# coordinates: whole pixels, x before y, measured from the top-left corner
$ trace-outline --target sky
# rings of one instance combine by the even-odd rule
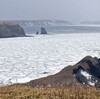
[[[50,19],[67,20],[67,21],[74,22],[89,21],[100,21],[100,0],[0,0],[0,20],[33,20]]]

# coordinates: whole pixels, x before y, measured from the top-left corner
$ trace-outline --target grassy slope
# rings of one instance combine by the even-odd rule
[[[85,87],[69,88],[33,88],[25,86],[21,86],[17,85],[19,86],[15,85],[17,86],[13,85],[15,86],[11,86],[0,88],[0,99],[100,99],[100,89]]]

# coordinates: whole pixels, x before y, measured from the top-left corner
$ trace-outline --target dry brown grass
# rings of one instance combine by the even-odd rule
[[[25,86],[13,85],[15,86],[11,86],[0,88],[0,99],[100,99],[100,89],[85,87],[81,87],[65,88],[33,88]]]

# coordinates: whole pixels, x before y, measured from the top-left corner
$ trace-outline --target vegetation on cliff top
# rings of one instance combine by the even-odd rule
[[[34,88],[26,86],[14,85],[12,86],[4,87],[0,88],[0,99],[100,99],[100,89],[98,89],[93,87],[89,88],[91,87],[73,87],[65,88],[61,87],[57,88]]]

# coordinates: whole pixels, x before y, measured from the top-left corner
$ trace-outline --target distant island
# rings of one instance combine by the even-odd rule
[[[100,25],[100,21],[82,21],[84,22],[80,22],[80,24],[89,25]]]

